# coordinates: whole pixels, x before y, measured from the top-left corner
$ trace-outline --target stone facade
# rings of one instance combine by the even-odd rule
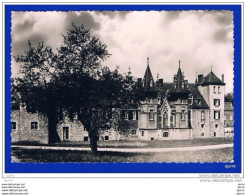
[[[32,142],[46,144],[48,143],[48,132],[47,119],[43,115],[36,113],[30,113],[26,112],[24,108],[20,108],[20,110],[13,110],[11,114],[11,130],[12,128],[11,134],[12,142]]]
[[[146,93],[146,98],[133,107],[122,110],[122,117],[130,122],[131,126],[129,133],[122,133],[112,128],[99,133],[98,141],[118,140],[116,141],[125,140],[150,140],[159,140],[186,139],[233,136],[233,110],[232,106],[228,106],[224,107],[225,104],[224,99],[225,83],[216,76],[212,71],[205,77],[200,74],[194,83],[188,83],[184,76],[180,67],[175,75],[172,83],[166,83],[159,79],[155,83],[148,64],[145,74],[143,79],[134,80],[129,69],[128,78],[131,83],[126,82],[125,85],[130,91],[133,85],[137,84],[143,87],[144,93]],[[28,113],[22,108],[19,110],[12,110],[12,142],[25,141],[44,143],[48,143],[48,134],[47,119],[39,113],[34,114]],[[61,141],[89,141],[88,133],[81,122],[76,118],[72,121],[65,117],[64,121],[60,121],[57,126],[57,132]]]

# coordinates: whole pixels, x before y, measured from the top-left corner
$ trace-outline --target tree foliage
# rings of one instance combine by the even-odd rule
[[[233,95],[233,93],[227,93],[225,96],[225,102],[231,102],[233,105],[233,98],[234,100]]]
[[[82,26],[77,27],[74,24],[64,37],[64,43],[59,50],[57,64],[58,62],[58,75],[61,85],[66,92],[66,98],[64,102],[64,107],[68,112],[70,118],[72,119],[76,113],[77,117],[85,127],[89,134],[92,152],[97,152],[97,142],[99,135],[101,132],[114,126],[123,129],[119,127],[127,128],[127,125],[120,125],[120,117],[116,117],[118,116],[119,109],[127,103],[127,92],[123,87],[123,77],[119,74],[117,69],[113,71],[110,70],[106,67],[101,67],[101,62],[110,56],[106,48],[106,45],[102,44],[98,39],[90,35],[90,31]]]
[[[57,56],[53,52],[51,47],[45,46],[43,42],[38,43],[38,45],[34,48],[29,40],[28,45],[29,46],[27,51],[25,51],[25,55],[19,56],[14,56],[16,62],[20,64],[20,73],[18,78],[16,78],[12,84],[12,90],[16,90],[20,97],[20,101],[27,111],[33,113],[38,112],[43,114],[48,117],[49,140],[51,142],[59,141],[59,137],[56,130],[56,126],[58,121],[58,117],[57,112],[59,107],[58,102],[59,102],[57,98],[61,96],[58,93],[58,86],[56,74],[56,60]]]
[[[60,140],[56,130],[58,121],[63,119],[67,116],[73,121],[75,114],[89,133],[92,152],[97,152],[97,141],[100,133],[107,129],[112,128],[125,131],[129,128],[129,123],[121,120],[120,113],[120,109],[128,104],[130,99],[133,97],[131,93],[123,87],[124,79],[121,74],[118,73],[118,69],[111,71],[106,67],[101,67],[101,62],[107,59],[110,55],[107,50],[106,45],[101,43],[98,38],[93,37],[90,33],[90,30],[86,29],[83,25],[79,26],[72,25],[72,28],[68,30],[66,35],[63,35],[63,45],[58,49],[58,53],[55,55],[50,47],[44,46],[43,42],[38,44],[37,47],[33,47],[29,41],[29,48],[24,55],[15,57],[16,62],[21,64],[20,75],[15,81],[17,90],[21,98],[21,102],[25,103],[27,111],[32,112],[39,112],[46,115],[48,119],[49,134],[50,142],[55,142]]]

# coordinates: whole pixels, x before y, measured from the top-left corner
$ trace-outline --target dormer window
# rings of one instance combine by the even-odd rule
[[[153,82],[151,80],[150,85],[150,87],[153,87]]]

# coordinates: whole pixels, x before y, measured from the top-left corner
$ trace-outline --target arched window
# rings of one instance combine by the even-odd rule
[[[167,132],[163,132],[163,137],[168,137],[169,135],[169,133]]]
[[[163,119],[163,127],[167,127],[168,125],[168,116],[166,112],[164,112]]]

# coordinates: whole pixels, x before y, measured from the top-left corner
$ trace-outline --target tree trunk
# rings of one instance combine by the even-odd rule
[[[94,155],[95,154],[98,152],[97,149],[97,142],[98,138],[97,131],[95,130],[90,130],[89,133],[90,143],[91,151]]]
[[[48,116],[48,138],[49,144],[52,143],[60,142],[61,140],[58,134],[57,129],[58,120],[56,116],[56,111],[53,111],[49,113]]]

